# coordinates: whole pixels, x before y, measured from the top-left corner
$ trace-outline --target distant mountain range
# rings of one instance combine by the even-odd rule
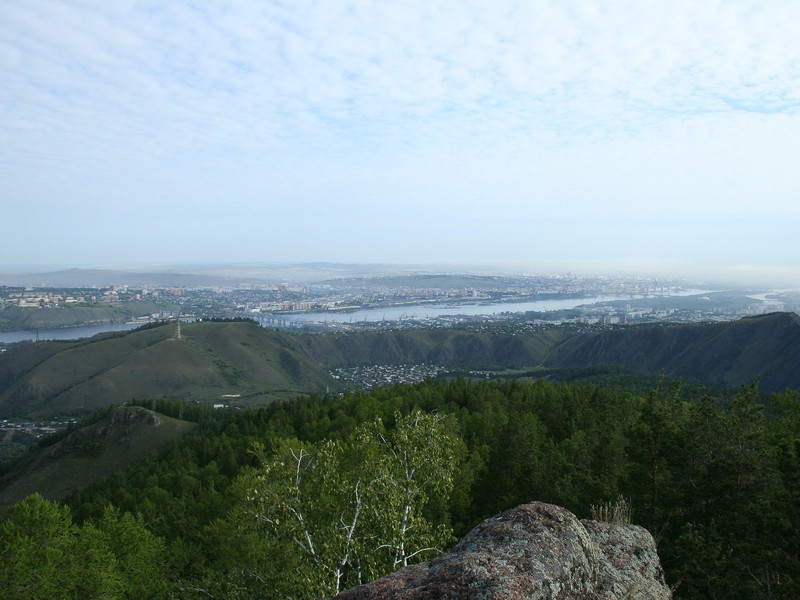
[[[185,273],[149,272],[92,269],[69,269],[49,272],[8,272],[0,273],[0,285],[15,287],[57,287],[72,288],[109,287],[113,285],[125,285],[138,288],[144,285],[156,287],[183,287],[231,285],[240,282],[262,282],[261,280],[249,278],[243,280],[217,275]]]
[[[197,287],[288,282],[305,283],[352,278],[357,281],[364,277],[426,273],[446,273],[454,268],[430,266],[425,267],[401,265],[366,264],[360,265],[329,263],[275,263],[271,264],[201,265],[176,265],[159,268],[125,269],[78,268],[56,269],[0,268],[0,285],[16,287],[108,287],[112,285],[127,285],[131,287],[146,285],[157,287]]]
[[[551,328],[528,334],[435,329],[385,333],[333,334],[290,334],[262,328],[253,323],[232,322],[183,324],[180,340],[174,323],[125,333],[105,334],[77,342],[44,342],[20,344],[0,355],[0,416],[48,417],[86,413],[101,407],[133,400],[168,397],[208,402],[223,401],[248,405],[310,393],[341,392],[344,386],[328,372],[333,368],[364,365],[435,364],[462,371],[481,369],[511,376],[518,370],[532,374],[608,365],[642,375],[675,377],[704,385],[733,387],[758,381],[761,391],[800,390],[800,316],[793,313],[776,313],[732,322],[709,324],[654,324],[584,332],[566,328]]]

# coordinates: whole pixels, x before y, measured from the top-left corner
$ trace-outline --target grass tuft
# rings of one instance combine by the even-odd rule
[[[604,522],[617,525],[624,525],[631,524],[631,502],[620,495],[613,501],[607,501],[600,504],[591,506],[591,518],[596,521]]]

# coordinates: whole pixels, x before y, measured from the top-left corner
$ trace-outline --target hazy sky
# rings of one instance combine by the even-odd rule
[[[800,3],[788,0],[729,1],[574,1],[303,0],[246,2],[6,0],[0,4],[0,190],[2,201],[0,263],[69,265],[225,261],[290,261],[508,263],[546,267],[606,266],[645,271],[680,265],[798,274],[800,261]]]

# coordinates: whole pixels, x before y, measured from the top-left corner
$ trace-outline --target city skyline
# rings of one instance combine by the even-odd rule
[[[34,267],[262,262],[425,263],[512,267],[516,269],[740,277],[800,286],[797,235],[800,183],[793,160],[800,152],[800,51],[795,38],[800,8],[781,2],[638,3],[634,2],[446,2],[244,2],[231,5],[178,2],[166,4],[34,1],[0,6],[0,73],[5,84],[0,92],[0,193],[3,197],[2,265]]]

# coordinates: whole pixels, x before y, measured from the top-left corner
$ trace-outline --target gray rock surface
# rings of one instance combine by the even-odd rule
[[[580,521],[570,512],[558,506],[534,502],[505,512],[484,521],[464,537],[450,552],[429,562],[407,567],[374,582],[345,591],[337,596],[337,600],[443,600],[600,599],[604,600],[635,599],[658,600],[672,598],[665,581],[652,536],[643,528],[631,525],[614,525],[592,521]]]

